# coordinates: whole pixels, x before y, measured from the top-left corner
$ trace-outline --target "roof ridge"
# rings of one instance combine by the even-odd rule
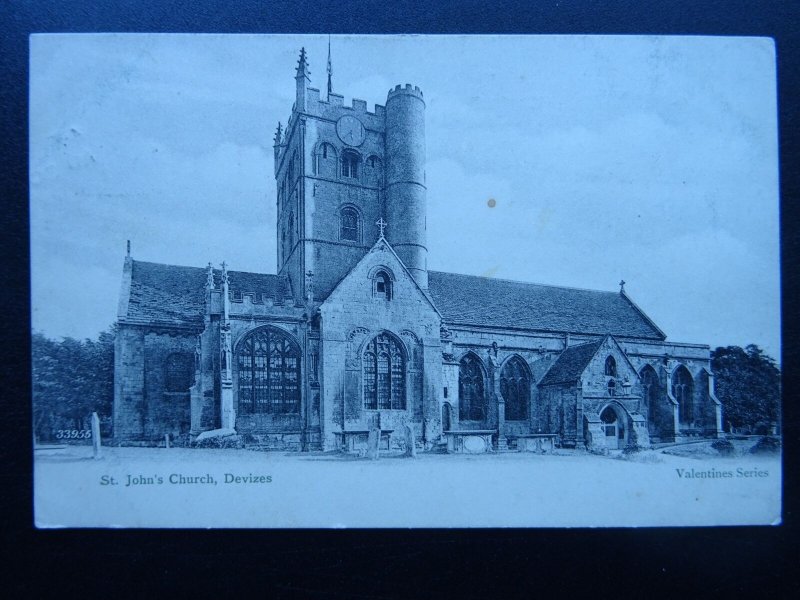
[[[205,271],[208,267],[198,267],[186,265],[181,265],[131,259],[134,264],[152,265],[177,268],[182,269],[193,269]],[[282,275],[275,273],[263,273],[252,271],[228,270],[227,273],[238,273],[262,276],[271,276],[289,279],[287,275]],[[217,272],[221,272],[221,269],[212,267],[215,273]]]
[[[153,265],[158,266],[173,267],[187,269],[194,269],[203,270],[205,267],[197,267],[186,265],[178,265],[158,262],[137,260],[138,259],[130,259],[135,266],[136,264],[143,265]]]
[[[591,340],[582,342],[578,344],[570,345],[563,349],[562,352],[575,348],[578,348],[592,344],[596,344],[601,345],[603,341],[604,341],[606,337],[610,337],[608,333],[602,337],[596,340]]]
[[[618,295],[616,291],[594,289],[560,285],[534,282],[478,275],[439,271],[429,269],[428,273],[437,273],[445,275],[455,275],[461,277],[468,277],[478,279],[484,279],[503,282],[551,288],[590,292],[597,293]]]

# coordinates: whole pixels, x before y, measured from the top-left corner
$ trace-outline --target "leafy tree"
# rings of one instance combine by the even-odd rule
[[[737,346],[719,347],[712,352],[712,369],[714,373],[716,394],[723,406],[723,416],[727,424],[738,430],[747,430],[766,433],[770,426],[780,422],[780,370],[776,362],[756,345],[751,344],[743,348]]]
[[[97,340],[78,341],[72,338],[65,338],[60,341],[51,340],[39,332],[32,335],[33,412],[33,429],[36,440],[51,441],[58,429],[88,429],[91,412],[97,412],[102,422],[110,423],[113,400],[114,330],[100,333]]]

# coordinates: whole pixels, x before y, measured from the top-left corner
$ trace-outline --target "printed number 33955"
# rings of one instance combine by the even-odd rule
[[[74,429],[70,430],[57,430],[55,438],[59,439],[86,439],[91,438],[91,430],[81,430]]]

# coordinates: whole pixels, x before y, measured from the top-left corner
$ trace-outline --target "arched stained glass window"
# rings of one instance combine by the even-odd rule
[[[340,219],[340,239],[344,241],[359,241],[360,235],[360,221],[358,211],[352,207],[346,207],[341,210]]]
[[[616,377],[617,375],[617,366],[616,361],[613,356],[609,355],[605,362],[605,376]]]
[[[173,353],[166,358],[165,391],[172,393],[184,392],[188,392],[192,384],[193,359],[188,353]]]
[[[405,393],[405,358],[399,341],[388,333],[382,333],[371,340],[364,351],[363,358],[364,380],[364,405],[366,409],[389,409],[402,410],[406,408]]]
[[[503,366],[500,379],[500,390],[505,402],[505,416],[507,420],[525,420],[528,416],[528,408],[530,397],[530,379],[525,362],[519,356],[514,356]]]
[[[688,425],[692,424],[694,420],[693,395],[693,380],[691,374],[685,366],[681,365],[674,373],[672,377],[672,389],[673,395],[678,402],[679,408],[679,419],[681,423]]]
[[[240,414],[266,413],[277,414],[296,414],[300,412],[300,350],[298,344],[291,339],[288,334],[273,327],[265,327],[257,330],[246,337],[239,345],[237,349],[239,408]]]
[[[473,354],[469,353],[460,361],[459,370],[459,421],[482,421],[486,419],[486,400],[484,392],[484,371],[479,358]]]

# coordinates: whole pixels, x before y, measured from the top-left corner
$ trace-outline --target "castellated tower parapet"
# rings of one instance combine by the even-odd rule
[[[385,109],[386,203],[386,218],[389,224],[386,237],[423,290],[428,288],[426,235],[425,132],[425,104],[421,90],[407,83],[404,87],[399,85],[389,91]]]

